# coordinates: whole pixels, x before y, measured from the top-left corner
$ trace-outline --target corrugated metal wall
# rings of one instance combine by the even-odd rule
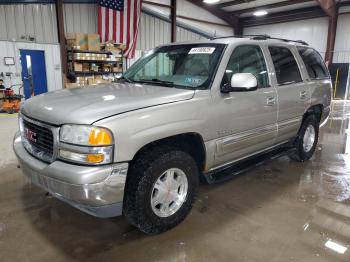
[[[12,73],[12,77],[3,77],[6,86],[22,83],[21,72],[20,53],[20,49],[41,50],[45,51],[45,58],[47,78],[48,91],[52,91],[62,89],[62,83],[61,66],[59,44],[44,44],[28,43],[18,42],[4,41],[0,41],[0,58],[7,57],[15,57],[15,65],[11,66],[7,66],[0,62],[0,72],[3,72],[5,75],[8,71]],[[23,95],[23,89],[22,92]]]
[[[170,23],[156,17],[143,13],[142,12],[141,19],[140,29],[137,41],[136,50],[147,50],[163,44],[170,43],[170,36],[171,32]],[[180,42],[184,41],[195,40],[203,38],[201,35],[195,33],[183,28],[178,26],[177,29],[177,41]]]
[[[350,14],[341,14],[338,19],[338,23],[334,53],[333,62],[338,63],[350,63],[350,32],[349,34],[350,26]]]
[[[303,40],[307,42],[321,52],[324,53],[326,49],[328,28],[328,18],[322,17],[323,18],[318,18],[298,21],[283,23],[251,27],[244,28],[244,34],[266,34],[271,36],[284,38],[296,40]]]
[[[97,33],[97,5],[93,4],[64,4],[64,19],[65,29],[66,33],[78,32],[93,33]]]
[[[23,41],[22,37],[30,36],[34,36],[37,43],[58,43],[57,31],[55,4],[17,4],[15,5],[0,5],[0,40]]]
[[[137,41],[135,56],[133,59],[128,59],[127,63],[127,67],[131,66],[134,62],[142,56],[145,51],[160,45],[170,43],[171,40],[170,37],[171,32],[170,23],[161,19],[148,14],[142,13],[141,20],[140,29]],[[181,42],[201,39],[204,37],[200,35],[178,26],[177,27],[177,42]]]

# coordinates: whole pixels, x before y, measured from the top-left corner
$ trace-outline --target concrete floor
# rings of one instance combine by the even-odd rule
[[[51,197],[45,195],[43,191],[27,183],[18,168],[11,146],[11,139],[17,127],[16,116],[0,115],[0,261],[69,261],[73,260],[114,261],[263,261],[272,262],[295,261],[350,261],[350,153],[350,140],[347,134],[349,130],[350,104],[335,103],[331,121],[321,130],[321,137],[315,156],[307,163],[293,163],[286,157],[281,158],[238,176],[230,181],[212,186],[202,185],[193,210],[187,219],[175,229],[158,236],[146,236],[129,225],[122,217],[111,219],[98,219],[85,214]]]

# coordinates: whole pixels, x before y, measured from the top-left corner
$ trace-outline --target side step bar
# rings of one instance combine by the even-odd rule
[[[275,159],[292,153],[295,149],[291,147],[289,143],[284,146],[277,148],[271,150],[245,159],[232,164],[233,165],[226,166],[217,170],[213,171],[203,174],[205,181],[209,184],[213,184],[218,183],[232,179],[235,176],[252,169],[260,165],[268,162]]]

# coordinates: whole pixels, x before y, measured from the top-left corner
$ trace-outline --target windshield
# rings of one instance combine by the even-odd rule
[[[148,84],[157,84],[170,87],[174,87],[200,89],[205,89],[209,88],[211,82],[223,50],[226,45],[218,44],[190,44],[186,45],[164,46],[150,51],[146,55],[141,58],[126,71],[123,77],[126,81]]]

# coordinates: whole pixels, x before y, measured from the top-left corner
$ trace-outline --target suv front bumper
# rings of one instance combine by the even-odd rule
[[[125,182],[128,168],[128,164],[124,163],[100,166],[99,167],[81,166],[71,164],[57,160],[50,164],[37,159],[28,153],[22,144],[20,135],[18,132],[14,138],[13,147],[23,172],[30,181],[51,194],[55,197],[89,214],[99,217],[111,217],[121,215],[122,211]],[[87,177],[90,182],[93,177],[103,178],[102,180],[91,183],[84,183]]]

